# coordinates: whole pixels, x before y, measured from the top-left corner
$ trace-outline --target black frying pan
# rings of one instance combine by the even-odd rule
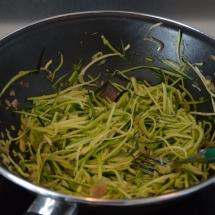
[[[121,48],[121,38],[124,44],[131,44],[131,48],[127,51],[127,57],[130,62],[125,62],[119,58],[108,59],[108,65],[107,63],[99,67],[93,67],[90,72],[94,74],[103,71],[107,69],[112,70],[127,68],[133,65],[141,65],[146,64],[145,57],[154,57],[156,66],[165,67],[161,62],[162,58],[176,60],[175,47],[179,28],[182,31],[185,48],[185,54],[191,62],[206,62],[202,68],[205,75],[213,76],[215,71],[215,62],[210,60],[210,55],[215,53],[215,40],[199,31],[184,25],[162,18],[147,15],[123,12],[93,12],[87,13],[70,14],[52,18],[35,23],[12,34],[4,38],[0,42],[0,90],[4,87],[7,82],[21,70],[37,69],[42,50],[46,48],[42,60],[42,66],[50,59],[54,60],[52,66],[54,69],[59,63],[59,51],[64,55],[64,62],[61,74],[66,73],[71,70],[71,65],[78,62],[81,57],[88,63],[91,59],[92,55],[99,51],[110,54],[110,51],[103,43],[100,36],[105,35],[114,47]],[[62,201],[69,203],[72,207],[77,203],[97,205],[116,206],[142,205],[144,206],[155,204],[187,195],[208,185],[215,182],[215,176],[212,176],[207,180],[195,186],[170,194],[163,195],[159,197],[155,197],[131,200],[103,200],[87,198],[82,198],[56,193],[34,185],[9,173],[3,166],[0,166],[0,173],[16,183],[38,194],[56,199],[58,203]],[[21,79],[30,82],[30,87],[26,88],[20,85],[20,80],[13,84],[10,88],[16,90],[17,98],[21,107],[29,103],[25,101],[26,97],[52,93],[54,90],[50,88],[50,82],[48,82],[45,74],[34,74]],[[19,116],[13,114],[11,110],[0,107],[0,131],[4,131],[6,127],[9,131],[11,125],[19,126]],[[149,70],[139,70],[130,74],[141,80],[146,79],[152,84],[157,82]],[[157,51],[157,45],[149,41],[144,41],[143,38],[151,35],[164,43],[163,51]],[[191,86],[192,81],[186,81],[186,86],[192,93],[197,100],[200,96],[199,92]],[[163,24],[149,33],[148,30],[152,25],[162,21]],[[201,95],[206,98],[209,97],[200,82],[199,86],[202,90]],[[6,98],[9,98],[7,89],[1,99],[3,105]],[[45,197],[38,197],[36,204],[40,201],[40,207],[44,202]],[[194,80],[198,77],[192,71],[190,74]],[[205,105],[201,110],[208,111],[212,111]],[[31,210],[36,212],[36,208]]]

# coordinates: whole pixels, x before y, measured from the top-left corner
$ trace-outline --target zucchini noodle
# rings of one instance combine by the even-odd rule
[[[65,90],[58,90],[56,94],[27,98],[34,103],[30,111],[13,111],[21,115],[21,131],[17,137],[13,137],[7,132],[8,140],[1,140],[2,147],[8,146],[14,142],[19,145],[24,144],[24,149],[20,155],[21,159],[19,163],[15,163],[13,156],[6,152],[1,152],[4,164],[14,173],[21,176],[38,185],[63,193],[77,196],[105,198],[138,198],[163,194],[188,187],[203,180],[207,179],[209,169],[215,166],[195,163],[182,165],[169,174],[163,175],[155,171],[153,176],[148,175],[132,167],[133,161],[143,153],[175,161],[183,159],[195,154],[202,148],[206,136],[212,128],[210,122],[201,123],[196,121],[195,115],[214,115],[214,113],[209,114],[198,112],[196,108],[197,103],[183,84],[183,75],[154,67],[142,66],[114,72],[114,75],[122,76],[127,82],[126,87],[110,80],[109,85],[118,91],[118,97],[113,101],[104,97],[92,90],[89,86],[98,87],[98,77],[85,81],[84,76],[88,69],[96,62],[109,57],[123,57],[120,53],[116,50],[103,38],[114,53],[99,56],[82,69],[77,76]],[[136,69],[151,69],[165,77],[163,83],[152,86],[146,81],[137,81],[135,77],[129,77],[124,74]],[[61,62],[53,74],[53,78],[62,65],[63,59],[61,54]],[[178,38],[177,47],[181,44]],[[44,67],[47,69],[51,61]],[[177,60],[179,57],[179,51],[177,51]]]

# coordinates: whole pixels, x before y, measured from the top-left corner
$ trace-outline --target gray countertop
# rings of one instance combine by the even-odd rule
[[[168,0],[163,1],[157,0],[60,0],[20,0],[0,0],[0,38],[30,23],[49,17],[61,14],[84,11],[101,10],[114,10],[131,11],[145,13],[163,17],[177,21],[193,27],[215,37],[215,15],[214,11],[215,5],[215,0],[209,0],[202,1],[192,0],[182,0],[178,1]]]

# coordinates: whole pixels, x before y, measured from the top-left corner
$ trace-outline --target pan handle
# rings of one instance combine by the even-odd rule
[[[77,213],[77,205],[76,203],[66,204],[62,201],[39,195],[34,201],[27,211],[27,212],[22,215],[59,215],[57,214],[64,215],[76,215]]]

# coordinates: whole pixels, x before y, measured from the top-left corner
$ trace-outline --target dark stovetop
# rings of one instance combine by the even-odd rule
[[[106,210],[102,208],[98,209],[92,208],[90,209],[81,207],[77,215],[112,215],[126,215],[130,214],[137,215],[172,215],[215,215],[215,184],[205,188],[184,198],[173,201],[165,204],[165,206],[160,209],[160,207],[154,212],[144,212],[144,208],[129,207],[125,210],[121,210],[112,209]],[[26,211],[35,198],[33,194],[19,186],[0,176],[0,215],[20,215]]]

